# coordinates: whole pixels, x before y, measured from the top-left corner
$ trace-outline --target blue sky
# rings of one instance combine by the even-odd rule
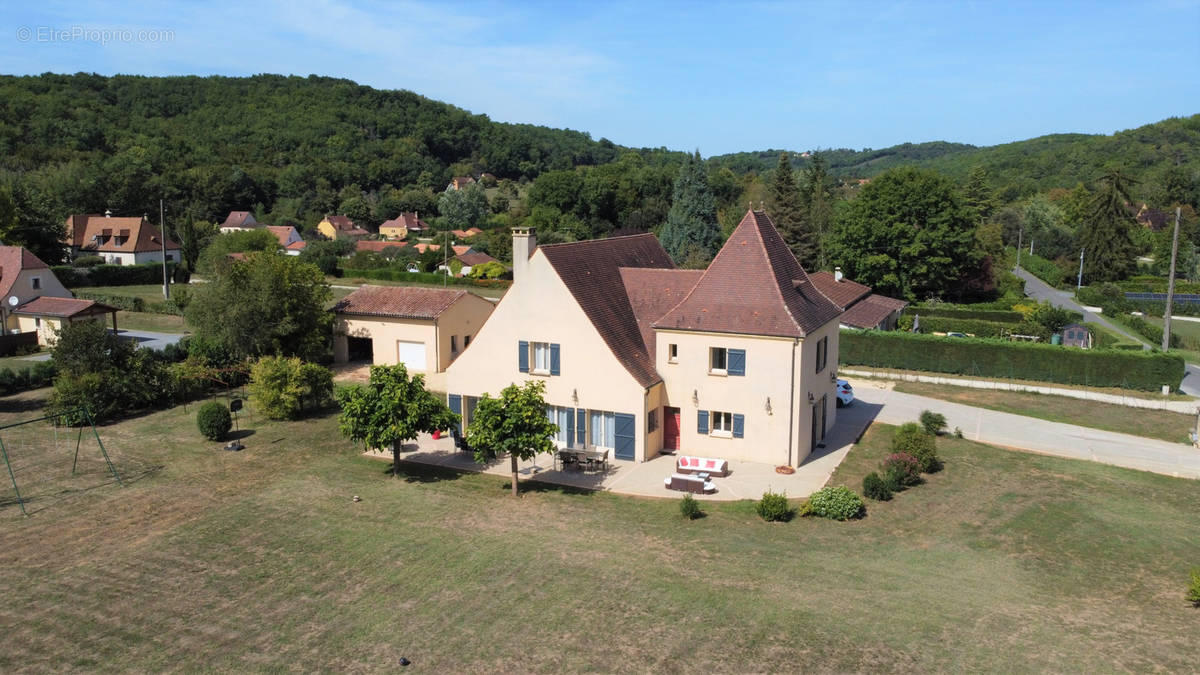
[[[102,73],[247,75],[261,72],[344,77],[379,88],[407,89],[501,120],[579,129],[624,145],[698,149],[706,156],[739,150],[885,147],[907,141],[945,140],[990,145],[1059,132],[1110,133],[1174,116],[1200,113],[1200,0],[1145,0],[1141,2],[590,2],[352,2],[348,0],[129,3],[92,1],[8,3],[0,14],[0,72],[15,74],[89,71]],[[104,44],[101,30],[130,31],[128,42],[118,33]],[[146,31],[171,31],[167,39],[154,40]]]

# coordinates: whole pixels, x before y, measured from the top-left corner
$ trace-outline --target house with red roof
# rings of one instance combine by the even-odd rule
[[[430,230],[429,226],[420,219],[417,212],[401,212],[396,218],[383,222],[380,227],[379,234],[386,239],[404,239],[411,233],[419,234]]]
[[[60,283],[48,265],[23,247],[0,246],[0,332],[5,336],[20,334],[38,336],[27,340],[29,344],[48,345],[57,330],[67,323],[80,320],[103,320],[111,314],[115,331],[117,309],[94,301],[78,299]],[[13,340],[0,340],[0,351]]]
[[[840,269],[836,268],[834,273],[823,271],[811,273],[810,278],[820,291],[843,311],[840,321],[842,329],[881,330],[894,330],[901,314],[909,302],[873,293],[870,287],[845,278]]]
[[[549,416],[560,428],[555,442],[561,447],[605,451],[612,459],[641,462],[667,452],[798,467],[821,443],[836,420],[835,388],[841,308],[822,293],[796,259],[765,212],[749,210],[706,270],[679,270],[651,233],[538,247],[532,228],[514,228],[513,284],[469,346],[445,371],[443,383],[450,407],[469,425],[475,405],[484,393],[496,394],[510,384],[534,380],[545,382]]]
[[[231,211],[224,221],[218,227],[218,231],[223,234],[239,231],[253,230],[265,226],[256,221],[253,215],[247,211]]]
[[[113,217],[107,213],[103,215],[73,215],[67,218],[65,243],[71,246],[72,257],[87,255],[101,256],[107,264],[125,265],[164,261],[164,248],[167,262],[180,261],[180,246],[168,238],[164,244],[162,234],[158,227],[150,223],[143,217]]]
[[[335,361],[341,363],[361,359],[377,365],[404,364],[410,373],[424,373],[432,387],[437,381],[429,379],[447,368],[471,342],[494,308],[492,302],[465,290],[415,287],[390,287],[366,285],[355,290],[335,305],[334,350]]]
[[[324,219],[318,223],[317,229],[320,234],[331,240],[346,239],[356,239],[367,236],[369,232],[355,224],[353,220],[344,215],[326,215]]]

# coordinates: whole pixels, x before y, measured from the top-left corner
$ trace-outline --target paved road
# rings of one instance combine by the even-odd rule
[[[1025,295],[1038,300],[1047,300],[1054,306],[1082,313],[1086,321],[1100,324],[1125,337],[1143,345],[1146,350],[1159,345],[1151,345],[1143,338],[1113,324],[1100,315],[1087,311],[1074,300],[1073,294],[1053,288],[1023,268],[1017,268],[1013,272],[1025,281]],[[1200,397],[1200,367],[1192,364],[1186,364],[1186,374],[1179,388],[1182,392],[1194,397]]]
[[[1068,458],[1088,460],[1179,477],[1200,478],[1200,450],[1183,443],[1172,443],[1015,415],[893,391],[887,383],[865,380],[852,380],[858,405],[862,403],[879,407],[876,419],[887,424],[899,424],[916,420],[924,409],[945,414],[950,429],[960,428],[966,438],[990,444]]]

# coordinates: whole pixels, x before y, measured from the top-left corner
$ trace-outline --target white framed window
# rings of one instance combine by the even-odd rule
[[[615,413],[607,411],[588,410],[589,426],[589,444],[594,447],[611,449],[615,448]]]
[[[678,344],[668,344],[668,363],[677,363],[678,357]]]
[[[568,435],[569,416],[575,415],[574,408],[555,406],[547,406],[547,416],[550,421],[558,426],[558,432],[554,435],[554,440],[557,445],[561,447],[566,447],[571,445]]]
[[[542,342],[531,342],[530,345],[532,360],[532,371],[539,374],[550,374],[550,344]]]
[[[733,414],[729,412],[715,411],[710,411],[710,435],[720,437],[731,438],[733,434]]]
[[[31,283],[32,289],[37,290],[41,289],[41,278],[37,276],[33,276],[35,277],[31,277]]]
[[[728,360],[728,349],[719,347],[712,347],[710,350],[710,360],[709,373],[723,375],[727,374]]]

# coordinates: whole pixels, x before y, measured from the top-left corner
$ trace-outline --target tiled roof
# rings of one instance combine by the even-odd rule
[[[355,243],[356,251],[370,251],[379,252],[389,247],[402,248],[408,245],[407,242],[397,241],[369,240],[360,240]]]
[[[836,280],[834,274],[824,271],[809,273],[809,278],[815,287],[840,309],[844,310],[871,293],[871,287],[844,278],[840,281]]]
[[[64,242],[76,248],[82,247],[88,220],[93,217],[101,217],[103,214],[73,214],[67,217]]]
[[[258,224],[252,215],[247,211],[231,211],[223,223],[218,227],[235,227],[239,228],[254,227]]]
[[[435,319],[457,301],[469,294],[466,290],[441,289],[414,287],[389,287],[365,285],[352,292],[333,307],[334,313],[413,319]]]
[[[386,227],[403,227],[409,230],[418,231],[428,229],[428,225],[420,220],[416,212],[404,212],[395,218],[384,222],[380,226],[381,230]]]
[[[268,225],[264,228],[275,234],[281,246],[287,246],[292,240],[294,235],[298,240],[299,234],[293,226],[272,226]]]
[[[92,216],[88,221],[82,249],[91,252],[134,253],[160,251],[163,247],[159,228],[140,217],[118,217]],[[179,245],[167,238],[166,250],[179,250]],[[115,235],[127,237],[121,245],[115,244]]]
[[[94,313],[119,311],[116,308],[90,300],[57,297],[41,296],[23,304],[14,311],[18,314],[63,317],[67,318],[88,312]]]
[[[877,326],[893,312],[901,310],[910,303],[906,301],[894,299],[886,296],[871,294],[856,303],[844,312],[840,318],[840,323],[857,328],[870,329]]]
[[[287,245],[285,249],[292,250],[302,250],[307,247],[307,242],[300,240]]]
[[[0,246],[0,302],[8,297],[13,286],[22,270],[41,269],[48,269],[48,265],[26,249],[18,246]]]
[[[837,317],[841,311],[815,287],[766,214],[760,211],[749,211],[717,255],[689,295],[675,308],[654,324],[659,328],[789,337],[803,337]]]
[[[488,254],[472,250],[458,255],[455,257],[463,264],[467,266],[474,266],[488,263],[489,262],[497,262],[497,260]]]
[[[333,226],[335,230],[343,231],[344,230],[351,230],[357,227],[353,221],[348,216],[342,215],[327,215],[325,219],[328,222]]]
[[[542,252],[614,355],[642,386],[647,387],[661,381],[652,357],[647,351],[633,310],[623,284],[620,267],[673,269],[675,265],[652,233],[631,236],[540,246],[536,250]]]
[[[456,237],[466,239],[482,233],[483,231],[476,227],[472,227],[466,230],[462,230],[456,229],[451,231]]]
[[[674,307],[688,294],[703,275],[703,270],[658,269],[648,268],[632,268],[622,267],[620,271],[624,287],[637,321],[638,327],[647,353],[653,360],[656,354],[654,322],[663,316]]]

